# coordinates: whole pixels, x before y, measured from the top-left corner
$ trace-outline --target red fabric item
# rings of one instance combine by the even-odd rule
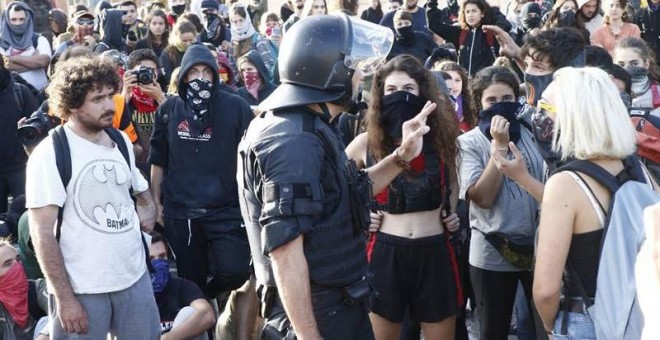
[[[261,85],[261,80],[257,71],[246,71],[242,74],[243,76],[246,90],[256,99],[258,100],[258,92]]]
[[[131,97],[131,102],[136,108],[138,112],[154,112],[157,110],[158,106],[155,100],[142,92],[139,87],[135,86],[132,90]]]
[[[367,243],[367,249],[366,247],[367,255],[367,259],[370,264],[372,256],[373,251],[376,241],[376,237],[377,233],[373,232],[375,233],[370,233],[369,239]]]
[[[24,328],[27,324],[29,315],[28,312],[28,280],[22,264],[17,260],[8,271],[4,275],[0,277],[0,301],[4,307],[10,314],[15,323],[21,328]]]
[[[410,162],[411,169],[416,173],[423,172],[425,167],[424,154],[422,153]],[[374,197],[376,201],[381,204],[387,204],[388,200],[388,195],[389,185],[384,190],[379,193]],[[441,171],[441,176],[444,176],[444,171]],[[441,177],[441,183],[444,183],[444,179]]]
[[[449,251],[450,261],[452,271],[457,288],[457,305],[459,310],[464,309],[464,292],[463,292],[460,278],[460,274],[458,266],[458,262],[456,256],[455,250],[451,241],[449,231],[445,229],[445,241]]]

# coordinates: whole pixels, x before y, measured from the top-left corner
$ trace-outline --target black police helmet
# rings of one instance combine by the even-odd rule
[[[279,53],[279,73],[281,84],[268,98],[261,103],[260,108],[267,110],[333,101],[339,99],[350,89],[353,70],[346,66],[344,60],[346,55],[350,52],[351,42],[351,22],[345,14],[336,15],[319,15],[306,17],[295,23],[285,36],[280,46]]]

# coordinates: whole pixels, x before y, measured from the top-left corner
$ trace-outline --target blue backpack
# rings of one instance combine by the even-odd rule
[[[579,178],[582,186],[600,218],[604,220],[595,298],[592,302],[589,298],[570,260],[566,263],[566,271],[574,280],[582,298],[586,305],[588,313],[594,322],[597,339],[640,339],[644,323],[642,312],[637,298],[635,272],[635,264],[638,253],[645,239],[643,212],[645,208],[660,202],[660,195],[654,191],[651,177],[641,164],[640,159],[633,155],[623,160],[624,169],[617,177],[592,162],[579,160],[571,162],[557,170],[560,171],[570,171],[573,176]],[[606,188],[612,193],[609,207],[606,211],[578,172],[588,175]],[[562,334],[566,334],[567,324],[563,321]]]

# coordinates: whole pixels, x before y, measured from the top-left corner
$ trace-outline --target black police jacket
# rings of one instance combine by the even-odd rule
[[[360,280],[367,273],[367,264],[364,234],[352,226],[348,182],[344,170],[347,158],[337,130],[319,115],[303,108],[267,113],[254,119],[239,147],[238,170],[238,180],[241,210],[247,229],[257,281],[260,285],[276,286],[268,253],[304,234],[304,252],[309,268],[310,281],[314,284],[326,287],[344,287]]]

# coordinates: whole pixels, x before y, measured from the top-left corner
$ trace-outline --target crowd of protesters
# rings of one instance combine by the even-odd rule
[[[295,214],[296,233],[314,236],[312,205],[303,207],[302,195],[342,196],[320,183],[318,188],[298,183],[242,183],[245,155],[238,147],[252,121],[268,114],[269,106],[259,106],[293,80],[285,78],[289,61],[297,58],[281,47],[298,34],[295,26],[316,16],[342,15],[390,29],[391,47],[373,73],[356,71],[347,90],[330,102],[342,106],[339,117],[316,110],[339,136],[348,159],[367,172],[393,156],[402,172],[372,197],[369,229],[363,235],[370,282],[369,317],[373,333],[359,337],[371,339],[468,339],[467,312],[477,321],[481,339],[499,339],[596,338],[595,324],[586,308],[596,295],[600,250],[614,195],[594,178],[565,169],[575,160],[588,160],[613,176],[626,171],[630,156],[640,165],[652,190],[659,194],[660,166],[660,0],[642,3],[632,0],[513,0],[495,5],[485,0],[449,0],[444,8],[435,0],[371,0],[360,9],[356,0],[292,0],[269,10],[267,1],[194,0],[98,2],[93,9],[78,4],[65,10],[46,0],[10,1],[0,14],[0,339],[58,339],[81,335],[97,340],[108,334],[125,339],[282,339],[304,329],[294,322],[267,336],[264,325],[265,290],[255,278],[255,248],[274,254],[268,243],[287,245],[272,214],[275,199],[279,215]],[[401,156],[406,123],[421,114],[428,115],[422,150],[411,160]],[[261,239],[248,235],[244,197],[246,184],[261,195]],[[651,320],[648,316],[644,336],[650,339],[660,336]],[[647,245],[660,251],[658,224]],[[646,297],[660,306],[660,283]],[[62,162],[57,143],[63,139],[70,157]],[[295,70],[314,79],[316,68]],[[278,163],[265,155],[256,166]],[[313,333],[334,340],[331,329]],[[647,269],[660,273],[657,257]],[[104,133],[111,126],[122,134]]]

